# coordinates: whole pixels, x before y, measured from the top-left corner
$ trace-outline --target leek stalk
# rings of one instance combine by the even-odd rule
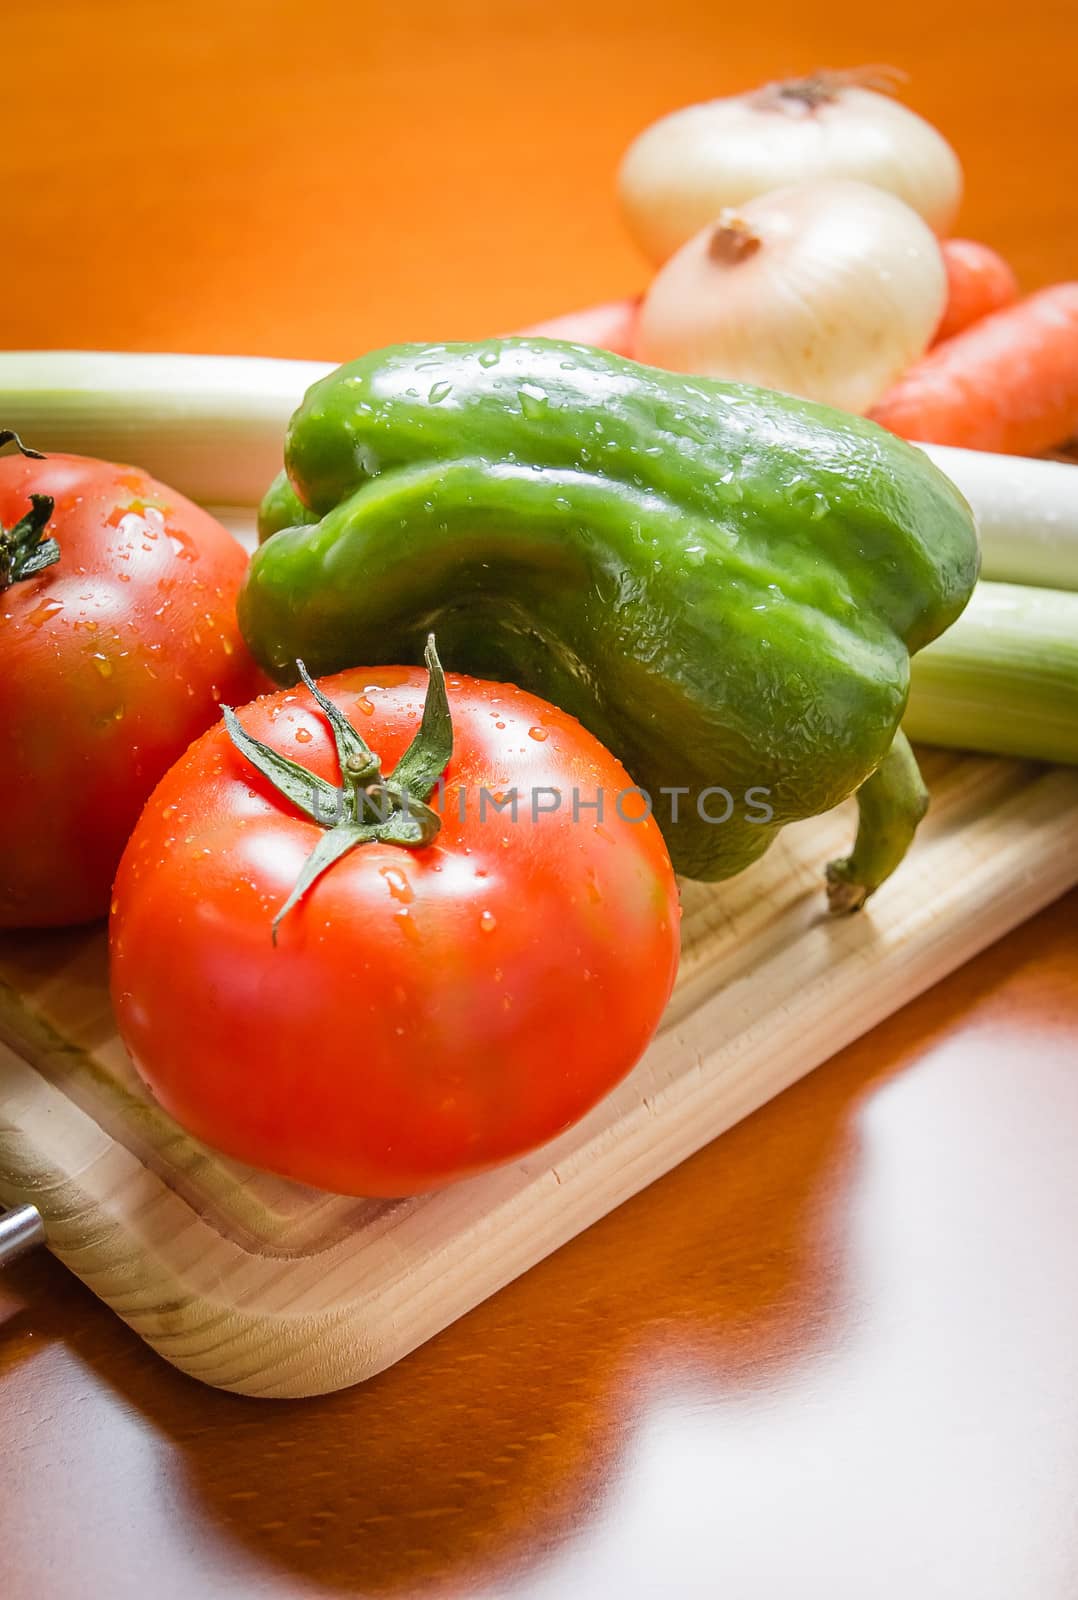
[[[902,727],[911,739],[922,743],[1078,765],[1078,592],[981,581],[964,613],[944,634],[912,658],[911,693]]]
[[[255,506],[282,464],[282,445],[287,422],[309,385],[333,368],[325,363],[247,357],[54,351],[0,352],[0,426],[17,430],[26,443],[46,452],[68,452],[135,464],[200,503]]]

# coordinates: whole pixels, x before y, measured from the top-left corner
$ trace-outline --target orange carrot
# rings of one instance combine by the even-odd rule
[[[869,414],[872,418],[899,435],[916,440],[1012,454],[1037,454],[1071,438],[1078,430],[1078,281],[1047,288],[984,318],[933,349],[911,367]]]
[[[1017,278],[1008,262],[987,245],[966,239],[950,239],[942,242],[941,250],[947,274],[948,290],[947,303],[933,342],[938,343],[957,334],[979,319],[1016,301],[1019,293]]]
[[[632,357],[634,353],[636,328],[641,296],[633,297],[605,303],[550,319],[521,330],[522,334],[562,339],[594,346],[622,356]]]

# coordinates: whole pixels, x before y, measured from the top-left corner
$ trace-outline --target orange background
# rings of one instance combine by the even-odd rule
[[[503,330],[638,287],[646,275],[616,216],[612,177],[628,140],[658,114],[688,101],[816,67],[892,62],[910,73],[909,102],[943,127],[963,156],[969,183],[962,228],[1005,249],[1029,287],[1077,269],[1073,168],[1078,9],[1072,0],[1040,0],[1030,11],[1007,0],[818,4],[802,0],[660,0],[580,0],[382,0],[195,0],[177,7],[150,0],[49,0],[5,8],[3,116],[7,204],[0,345],[199,350],[345,359],[373,345],[405,338],[465,337]]]

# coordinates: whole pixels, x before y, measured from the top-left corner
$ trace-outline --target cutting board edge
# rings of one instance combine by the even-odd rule
[[[158,1215],[205,1238],[207,1252],[243,1260],[245,1252],[193,1212],[179,1196],[5,1045],[0,1050],[34,1104],[17,1129],[7,1121],[0,1125],[0,1198],[37,1203],[45,1216],[54,1253],[162,1356],[187,1375],[239,1394],[288,1399],[330,1392],[368,1379],[398,1360],[812,1070],[844,1046],[1065,892],[1072,884],[1046,859],[1037,871],[1008,883],[1009,894],[991,899],[991,914],[978,918],[948,948],[946,959],[911,967],[903,985],[889,990],[874,1012],[859,1012],[856,1026],[832,1033],[827,1043],[784,1070],[735,1081],[722,1108],[674,1145],[641,1182],[632,1170],[619,1187],[576,1189],[550,1169],[536,1176],[558,1183],[557,1226],[528,1230],[527,1243],[473,1294],[464,1277],[407,1332],[391,1306],[372,1318],[370,1297],[306,1313],[239,1304],[208,1293],[191,1294],[183,1279],[143,1238]],[[84,1166],[67,1178],[53,1167],[47,1150],[61,1131],[84,1147]],[[116,1216],[117,1196],[135,1204],[139,1233]],[[535,1184],[512,1197],[522,1209]],[[427,1297],[431,1300],[434,1276],[428,1272]]]

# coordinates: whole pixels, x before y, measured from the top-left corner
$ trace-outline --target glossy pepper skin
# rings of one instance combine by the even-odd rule
[[[856,906],[900,860],[925,803],[915,765],[898,729],[907,696],[910,654],[940,633],[964,608],[978,574],[979,550],[971,514],[960,494],[923,454],[867,421],[776,393],[650,369],[589,347],[512,337],[483,343],[386,348],[340,368],[313,386],[288,427],[285,471],[263,505],[260,545],[240,600],[241,626],[258,660],[280,680],[293,680],[297,657],[318,674],[356,663],[417,662],[431,629],[453,669],[512,680],[573,713],[615,753],[651,798],[678,871],[702,879],[724,878],[757,859],[784,823],[825,811],[872,779],[856,851],[832,873],[836,904]],[[733,796],[733,814],[718,823],[727,802],[703,791],[719,788]],[[763,789],[770,818],[744,796]]]

